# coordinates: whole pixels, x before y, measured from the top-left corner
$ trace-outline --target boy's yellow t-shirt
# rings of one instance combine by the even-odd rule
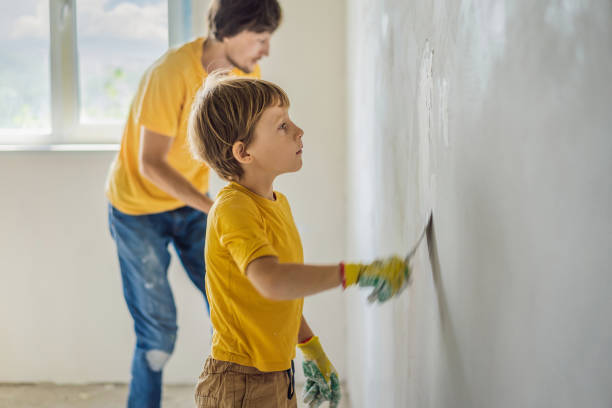
[[[265,372],[287,370],[294,356],[302,313],[303,299],[287,301],[271,301],[261,296],[244,272],[251,261],[264,256],[277,256],[280,263],[303,263],[303,253],[301,241],[286,197],[275,191],[275,201],[259,196],[238,183],[232,182],[220,191],[208,216],[205,253],[206,265],[206,291],[210,305],[210,316],[214,330],[212,344],[212,358],[253,367]]]
[[[179,47],[170,49],[145,72],[131,105],[124,131],[119,152],[111,166],[106,185],[106,194],[111,204],[124,213],[135,215],[155,213],[171,210],[185,205],[184,203],[160,189],[142,176],[139,170],[139,154],[141,127],[174,138],[172,145],[167,157],[168,163],[204,194],[208,190],[209,168],[193,158],[190,153],[187,138],[187,124],[192,103],[196,93],[207,76],[201,62],[204,38],[198,38]],[[259,65],[250,75],[236,69],[232,70],[233,75],[260,78]]]

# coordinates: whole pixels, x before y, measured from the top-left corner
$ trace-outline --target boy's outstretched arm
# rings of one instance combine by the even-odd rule
[[[311,295],[339,286],[342,282],[341,274],[339,265],[310,265],[287,263],[279,263],[277,257],[265,256],[252,261],[246,268],[247,277],[262,296],[272,300],[291,300]]]
[[[361,287],[372,288],[372,292],[368,298],[370,302],[383,302],[400,293],[410,279],[411,271],[409,260],[394,256],[377,260],[366,264],[354,263],[320,266],[289,263],[280,263],[277,257],[271,256],[265,256],[252,261],[246,268],[247,277],[262,296],[272,300],[291,300],[315,294],[342,284],[344,288],[356,284]]]

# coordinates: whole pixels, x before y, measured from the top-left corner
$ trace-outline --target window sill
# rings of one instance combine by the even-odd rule
[[[10,144],[0,144],[0,153],[3,152],[90,152],[113,151],[118,151],[120,144],[32,144],[28,145]]]

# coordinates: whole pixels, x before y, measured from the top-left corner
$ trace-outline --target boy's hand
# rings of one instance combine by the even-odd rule
[[[411,273],[411,269],[407,261],[397,256],[377,260],[369,264],[344,264],[344,282],[343,284],[345,288],[353,284],[357,284],[361,287],[373,287],[372,293],[367,297],[370,302],[378,301],[382,303],[400,292],[406,285],[410,278]]]
[[[298,346],[301,350],[304,356],[303,369],[306,380],[303,395],[303,401],[310,408],[316,408],[325,401],[329,401],[329,407],[333,408],[337,407],[341,397],[340,385],[338,375],[335,369],[324,352],[317,336],[315,336],[304,343],[299,343]]]

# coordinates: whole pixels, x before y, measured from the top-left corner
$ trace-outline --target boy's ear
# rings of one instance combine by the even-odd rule
[[[232,149],[233,156],[239,163],[243,164],[247,164],[252,161],[252,157],[247,151],[246,146],[242,141],[238,141],[233,144]]]

